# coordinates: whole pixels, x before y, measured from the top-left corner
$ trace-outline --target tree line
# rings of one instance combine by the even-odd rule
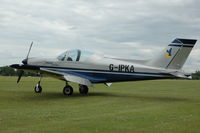
[[[0,67],[0,75],[3,76],[18,76],[20,72],[20,70],[18,70],[8,67]],[[192,79],[199,80],[200,80],[200,71],[196,71],[195,73],[192,73]],[[24,76],[39,76],[36,74],[28,72],[24,72]]]
[[[17,70],[7,66],[5,67],[0,67],[0,75],[3,76],[18,76],[21,71],[22,70]],[[36,74],[28,72],[24,72],[24,74],[22,75],[27,76],[39,76]]]
[[[196,71],[195,73],[192,73],[192,79],[199,80],[200,80],[200,71]]]

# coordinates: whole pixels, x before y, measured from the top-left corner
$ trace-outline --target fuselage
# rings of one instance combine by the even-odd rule
[[[75,75],[89,80],[93,83],[101,83],[112,82],[133,81],[142,80],[161,79],[165,79],[174,78],[176,77],[168,73],[163,69],[155,68],[138,63],[131,62],[124,60],[111,58],[102,56],[102,55],[95,54],[83,61],[76,61],[60,60],[56,58],[54,59],[39,59],[35,58],[29,59],[28,64],[30,66],[35,66],[39,68],[43,68],[59,73],[63,73]]]

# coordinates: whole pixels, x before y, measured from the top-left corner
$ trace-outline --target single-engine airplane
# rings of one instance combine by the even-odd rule
[[[68,96],[73,95],[73,88],[67,82],[73,82],[79,84],[79,92],[82,94],[88,94],[88,87],[90,87],[95,83],[103,83],[109,87],[113,82],[132,81],[144,80],[163,79],[188,78],[192,76],[181,71],[181,69],[195,44],[197,40],[193,39],[186,39],[178,38],[173,41],[162,51],[160,55],[150,60],[136,60],[126,59],[114,58],[91,52],[75,49],[77,50],[70,50],[63,53],[56,58],[49,59],[35,58],[28,58],[33,44],[33,41],[30,47],[26,58],[21,62],[24,64],[14,64],[9,66],[16,69],[22,70],[18,78],[17,83],[19,82],[24,71],[27,71],[40,74],[40,79],[34,89],[36,93],[42,93],[42,88],[40,84],[42,75],[46,75],[50,76],[66,81],[66,85],[63,89],[63,93]]]

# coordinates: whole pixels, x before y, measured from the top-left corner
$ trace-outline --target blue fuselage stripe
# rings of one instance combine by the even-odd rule
[[[91,69],[85,70],[80,70],[80,68],[77,72],[77,69],[73,70],[74,69],[52,69],[54,68],[50,69],[50,70],[64,73],[69,74],[75,75],[80,77],[88,79],[92,82],[95,83],[108,82],[125,81],[143,80],[154,79],[162,79],[171,78],[173,77],[169,74],[163,73],[153,73],[135,72],[130,73],[126,72],[127,73],[108,71],[103,70],[101,71],[96,71]]]
[[[120,74],[144,74],[159,75],[170,75],[172,74],[164,73],[160,73],[146,72],[128,72],[116,71],[112,70],[114,71],[107,70],[93,69],[78,68],[74,68],[64,67],[59,67],[45,66],[40,66],[38,67],[46,68],[59,69],[74,71],[78,70],[81,71],[86,71],[101,72],[110,72]]]

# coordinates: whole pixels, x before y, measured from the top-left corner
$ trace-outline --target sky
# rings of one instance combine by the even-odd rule
[[[33,40],[34,44],[29,57],[54,57],[68,49],[79,49],[90,50],[118,57],[132,59],[150,59],[155,57],[172,41],[176,38],[190,38],[199,40],[195,46],[183,68],[184,71],[189,72],[193,72],[200,69],[200,1],[198,0],[115,0],[75,0],[71,1],[61,0],[42,0],[38,1],[32,0],[0,0],[0,66],[2,66],[19,63],[26,57],[29,47]]]

